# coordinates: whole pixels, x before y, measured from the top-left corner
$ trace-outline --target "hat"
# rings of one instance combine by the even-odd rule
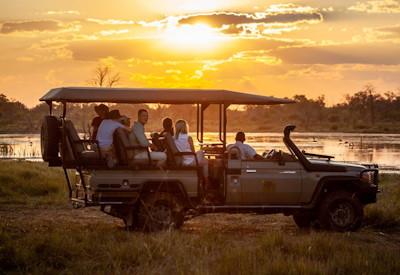
[[[123,115],[119,118],[121,122],[122,121],[130,120],[130,118],[125,115]]]
[[[94,108],[96,112],[103,111],[104,111],[108,112],[109,110],[108,106],[105,105],[105,104],[101,104],[94,107]]]
[[[119,110],[113,110],[108,113],[108,118],[111,119],[117,119],[121,118],[121,116]]]

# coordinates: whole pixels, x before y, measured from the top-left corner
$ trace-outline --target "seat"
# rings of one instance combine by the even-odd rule
[[[102,167],[107,167],[105,159],[102,157],[101,152],[96,148],[99,148],[97,140],[93,140],[81,139],[80,138],[71,120],[65,120],[63,126],[64,133],[63,138],[63,144],[61,150],[62,154],[63,166],[66,168],[75,168],[80,167],[89,169]]]
[[[241,158],[241,152],[239,148],[240,147],[235,146],[231,146],[227,151],[228,155],[228,159],[233,160],[241,160],[242,156]]]
[[[168,166],[172,168],[180,168],[195,169],[199,169],[199,163],[197,157],[197,155],[193,152],[180,152],[177,148],[174,140],[171,134],[169,133],[165,133],[164,136],[164,141],[166,149]],[[187,155],[194,156],[196,164],[196,166],[183,166],[182,163],[182,157],[184,156]]]
[[[122,128],[118,128],[113,135],[113,141],[115,153],[118,161],[118,166],[127,166],[139,168],[152,167],[154,166],[151,157],[149,149],[150,148],[137,145],[132,145],[130,141],[128,132]],[[146,150],[148,155],[148,160],[142,161],[134,160],[135,150]]]

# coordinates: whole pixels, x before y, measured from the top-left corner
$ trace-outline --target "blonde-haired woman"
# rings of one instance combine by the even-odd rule
[[[204,151],[199,151],[195,152],[194,144],[192,138],[189,134],[187,122],[184,120],[177,120],[175,126],[175,139],[174,137],[175,144],[179,152],[191,152],[196,153],[198,163],[203,169],[203,175],[205,180],[206,186],[208,183],[208,162],[204,155]],[[182,166],[196,166],[196,161],[194,156],[186,155],[182,157]]]

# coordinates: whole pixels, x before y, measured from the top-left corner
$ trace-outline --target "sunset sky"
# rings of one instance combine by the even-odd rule
[[[200,0],[195,1],[171,0],[98,0],[94,1],[68,0],[0,0],[0,92],[34,107],[38,102],[38,98],[52,87],[88,85],[98,64],[108,65],[122,76],[119,86],[140,87],[177,87],[220,88],[282,97],[303,94],[313,98],[324,94],[329,105],[344,100],[344,95],[354,93],[370,82],[379,92],[396,91],[400,89],[400,0],[353,1],[349,0],[300,1]]]

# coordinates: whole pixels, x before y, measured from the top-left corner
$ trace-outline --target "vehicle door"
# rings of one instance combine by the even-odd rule
[[[241,165],[241,173],[239,177],[240,181],[242,202],[246,204],[278,204],[282,205],[289,204],[295,204],[299,202],[302,189],[302,166],[297,160],[287,161],[286,162],[275,160],[242,160]]]

